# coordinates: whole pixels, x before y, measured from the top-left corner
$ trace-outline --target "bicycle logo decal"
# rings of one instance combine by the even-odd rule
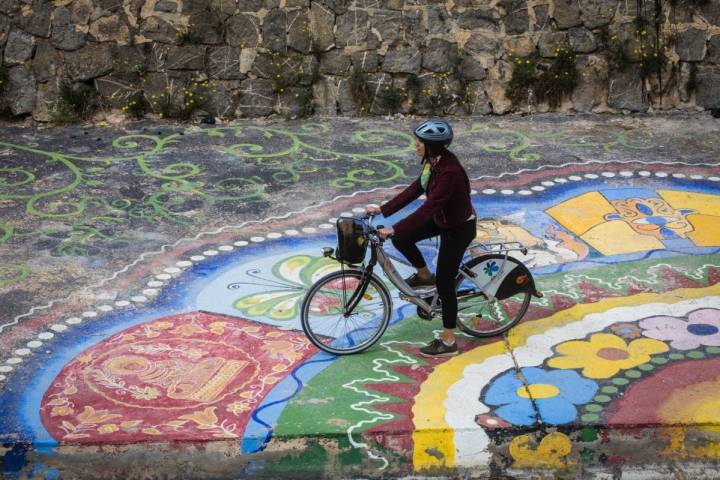
[[[499,271],[499,267],[495,261],[491,261],[487,263],[487,264],[484,268],[484,273],[488,276],[492,277],[493,275]]]

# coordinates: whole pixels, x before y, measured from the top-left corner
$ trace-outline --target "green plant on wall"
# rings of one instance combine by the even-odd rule
[[[272,83],[274,95],[283,95],[289,89],[295,89],[294,96],[298,99],[299,109],[298,115],[302,117],[311,115],[314,111],[312,85],[316,78],[317,73],[313,69],[308,67],[288,50],[275,50],[267,48],[257,54],[264,58],[265,64],[268,68],[267,73]]]
[[[190,23],[189,25],[180,29],[177,34],[178,41],[180,45],[200,45],[202,42],[202,38],[196,27],[194,23]]]
[[[607,46],[609,63],[612,69],[621,72],[637,66],[640,74],[643,79],[647,78],[658,71],[668,63],[664,47],[657,42],[650,34],[649,26],[646,21],[636,21],[636,27],[633,32],[633,39],[620,39],[616,34],[609,37]]]
[[[60,83],[58,91],[58,96],[53,113],[53,120],[58,123],[66,123],[86,119],[95,112],[100,105],[101,98],[94,86],[80,82],[74,83],[66,80]]]
[[[384,113],[389,114],[397,113],[400,109],[402,105],[408,98],[408,93],[406,88],[397,86],[390,81],[379,89],[376,100],[379,107]]]
[[[176,88],[171,84],[166,87],[165,91],[158,95],[152,95],[150,98],[150,104],[154,113],[155,113],[161,118],[187,120],[191,118],[198,109],[202,108],[214,91],[214,88],[208,80],[191,79],[179,89]]]
[[[419,98],[422,105],[429,111],[431,115],[449,114],[454,106],[454,99],[450,87],[451,69],[440,73],[434,72],[430,74],[429,81],[425,83],[423,87],[420,91]]]
[[[523,102],[530,102],[529,98],[534,95],[536,76],[537,78],[537,57],[533,56],[529,57],[522,57],[516,56],[512,58],[513,66],[512,75],[505,92],[508,99],[516,106],[523,104]]]
[[[560,45],[554,51],[555,58],[549,63],[540,63],[537,57],[513,57],[513,69],[511,79],[506,90],[506,95],[516,107],[526,102],[531,104],[534,98],[540,103],[546,103],[553,109],[559,107],[563,99],[569,96],[577,87],[579,76],[576,65],[576,58],[574,53],[567,45]]]
[[[356,108],[359,113],[369,113],[371,107],[374,101],[374,94],[370,86],[367,73],[356,67],[354,67],[348,79],[348,83],[351,94],[356,104]]]
[[[128,115],[135,119],[140,119],[151,109],[150,105],[145,96],[144,92],[140,90],[137,90],[129,95],[127,99],[121,107],[121,110]]]
[[[574,52],[567,46],[558,46],[555,51],[555,57],[548,69],[542,72],[538,77],[536,83],[536,90],[538,101],[542,103],[547,102],[550,107],[554,109],[560,106],[563,99],[567,97],[574,91],[578,84],[579,74],[576,67],[576,58]]]

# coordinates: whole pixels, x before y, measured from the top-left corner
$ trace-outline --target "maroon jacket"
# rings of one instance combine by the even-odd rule
[[[455,155],[447,151],[432,168],[427,192],[423,192],[419,178],[391,200],[381,207],[382,214],[387,217],[400,210],[424,193],[428,194],[427,199],[417,210],[404,219],[395,224],[393,228],[396,236],[412,236],[413,232],[434,221],[437,226],[444,229],[451,229],[460,225],[469,219],[474,212],[470,197],[470,184],[467,174]]]

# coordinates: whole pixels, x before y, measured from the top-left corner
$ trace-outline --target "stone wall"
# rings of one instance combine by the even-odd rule
[[[210,79],[213,90],[204,109],[217,116],[299,115],[313,110],[322,114],[354,115],[360,110],[384,114],[378,98],[386,91],[402,97],[388,100],[398,112],[426,114],[439,108],[441,113],[505,113],[515,110],[548,110],[546,105],[512,105],[505,95],[515,57],[537,55],[541,63],[551,61],[557,46],[568,45],[577,53],[580,84],[559,109],[563,111],[638,111],[665,109],[720,109],[720,0],[662,0],[661,44],[669,59],[661,74],[641,78],[637,48],[638,0],[319,0],[0,0],[0,54],[6,78],[0,96],[4,109],[15,116],[31,114],[38,121],[49,121],[57,98],[58,86],[63,79],[91,84],[115,107],[137,90],[150,100],[169,90],[176,91],[192,79]],[[631,47],[628,69],[612,69],[610,42],[620,38]],[[372,99],[358,106],[358,81]],[[656,1],[643,0],[644,15],[654,16]],[[648,25],[646,35],[655,36],[655,25]],[[353,72],[361,72],[352,83]]]

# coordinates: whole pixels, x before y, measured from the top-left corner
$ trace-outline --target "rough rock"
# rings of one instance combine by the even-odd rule
[[[86,35],[83,31],[78,30],[73,22],[70,11],[64,7],[60,7],[54,11],[52,22],[52,33],[51,40],[53,45],[58,49],[70,51],[80,48],[85,45],[86,39]]]
[[[610,75],[609,82],[608,105],[613,108],[634,111],[643,111],[647,110],[648,106],[647,100],[643,94],[642,81],[638,72],[633,69],[629,69],[624,72],[614,72]]]
[[[466,97],[467,106],[466,107],[467,113],[474,115],[484,115],[492,113],[492,107],[490,104],[490,100],[485,90],[484,83],[480,81],[470,82],[467,88]]]
[[[12,114],[16,116],[30,113],[35,109],[37,92],[35,79],[31,72],[23,65],[13,67],[9,70],[8,81],[5,87],[5,94],[8,105]]]
[[[136,73],[142,73],[147,67],[148,50],[151,48],[148,44],[141,46],[114,46],[113,51],[113,70],[117,72]]]
[[[720,64],[720,34],[711,37],[708,43],[708,49],[707,60],[711,63],[716,64]]]
[[[191,30],[198,35],[201,44],[215,45],[223,42],[223,33],[225,29],[224,23],[224,15],[219,14],[205,10],[195,14],[191,17],[192,25]]]
[[[538,5],[533,8],[535,19],[533,26],[534,31],[540,31],[544,30],[548,28],[549,12],[548,5]]]
[[[219,47],[213,47],[209,49],[207,60],[207,68],[208,74],[212,79],[233,80],[241,79],[243,76],[240,71],[240,59],[241,51],[240,47],[223,46]]]
[[[58,98],[58,86],[56,82],[38,83],[35,106],[32,115],[33,119],[38,122],[49,122],[53,120],[53,115]]]
[[[286,31],[287,27],[287,15],[285,11],[280,9],[273,9],[268,12],[263,21],[262,31],[263,41],[263,46],[274,51],[284,51],[287,45]]]
[[[444,35],[450,33],[450,23],[448,13],[444,5],[433,5],[428,7],[426,11],[427,19],[427,29],[430,35]]]
[[[112,73],[112,74],[97,78],[94,81],[95,87],[101,97],[109,101],[115,106],[119,106],[126,102],[131,95],[136,91],[140,81],[140,76],[136,73]]]
[[[177,2],[170,0],[160,0],[155,4],[154,11],[158,12],[169,13],[176,13],[178,9],[178,5]]]
[[[607,61],[601,56],[579,56],[577,62],[577,66],[579,74],[579,80],[576,89],[572,92],[571,97],[575,110],[581,112],[590,112],[595,108],[601,105],[607,96],[607,84],[608,68]]]
[[[322,0],[322,3],[327,6],[330,10],[334,11],[338,16],[347,12],[353,0]]]
[[[422,56],[419,50],[410,48],[388,51],[385,56],[382,67],[383,71],[391,73],[419,73],[422,62]]]
[[[276,107],[276,112],[288,118],[295,118],[308,115],[313,112],[313,93],[311,87],[293,87],[287,89],[279,95],[278,101]]]
[[[35,48],[35,40],[33,36],[27,33],[17,30],[13,30],[9,33],[5,49],[4,58],[5,63],[9,65],[18,64],[22,64],[31,58],[32,58]]]
[[[616,13],[618,5],[618,0],[579,0],[581,15],[583,23],[586,27],[591,29],[603,26],[609,24],[612,20]]]
[[[335,15],[333,11],[321,3],[312,1],[310,11],[311,34],[312,38],[313,48],[320,51],[324,51],[330,49],[334,44],[334,29]]]
[[[251,47],[256,47],[259,42],[260,31],[259,22],[257,18],[253,16],[245,14],[240,14],[230,17],[226,23],[226,33],[225,40],[228,45],[233,46],[238,46],[242,48]]]
[[[370,20],[371,27],[378,31],[380,35],[380,41],[386,43],[391,46],[395,46],[402,38],[402,31],[400,27],[402,20],[402,12],[391,10],[376,10]]]
[[[574,52],[581,53],[591,53],[598,49],[598,43],[594,34],[588,29],[581,27],[573,27],[568,32],[568,39],[570,47]]]
[[[506,15],[503,21],[505,25],[506,34],[511,35],[522,34],[528,30],[529,21],[529,17],[526,0],[501,0],[499,4],[505,11]]]
[[[209,114],[215,117],[224,118],[232,116],[235,112],[237,108],[238,96],[237,92],[240,87],[240,81],[230,81],[220,80],[213,82],[214,92],[209,97],[203,107]]]
[[[35,77],[38,82],[46,82],[60,76],[60,69],[63,63],[61,53],[45,41],[37,44],[36,52],[32,62],[32,71]]]
[[[340,49],[334,49],[322,54],[320,61],[320,72],[324,74],[341,75],[345,75],[350,68],[351,58]]]
[[[457,45],[442,39],[435,38],[431,40],[424,54],[421,66],[425,69],[436,72],[445,72],[450,70],[454,65],[458,58],[458,52]]]
[[[581,15],[580,9],[578,4],[578,0],[554,0],[554,10],[552,15],[559,29],[566,29],[582,25],[583,21]]]
[[[240,84],[238,105],[236,112],[236,116],[265,116],[273,113],[276,101],[273,84],[270,80],[262,79],[246,79]]]
[[[688,102],[691,98],[692,94],[690,86],[694,73],[696,73],[697,65],[689,62],[679,62],[679,100],[683,102]]]
[[[485,66],[477,59],[469,53],[465,53],[461,56],[459,70],[464,78],[470,80],[484,80],[487,76],[487,72]]]
[[[552,58],[556,56],[555,51],[557,47],[567,43],[567,34],[564,32],[543,32],[539,38],[538,47],[540,55],[545,58]]]
[[[486,52],[495,54],[499,48],[499,40],[497,35],[489,33],[478,32],[474,32],[467,41],[464,46],[465,50],[471,53],[475,53]]]
[[[48,0],[33,0],[28,9],[23,9],[21,14],[15,17],[18,26],[26,32],[40,37],[47,38],[50,36],[51,28],[51,18],[53,10],[52,2]]]
[[[237,2],[239,11],[244,12],[256,12],[264,6],[263,0],[238,0]]]
[[[229,17],[235,14],[238,10],[238,5],[237,1],[233,0],[210,0],[210,7],[211,11],[224,21]]]
[[[523,36],[516,37],[506,37],[503,42],[503,46],[504,50],[514,56],[526,57],[532,54],[536,51],[535,45],[530,38]]]
[[[70,9],[72,23],[82,26],[87,25],[93,12],[93,7],[92,0],[76,0],[71,4],[69,5]]]
[[[420,44],[424,41],[426,33],[425,27],[423,25],[423,12],[419,9],[415,8],[413,9],[407,9],[403,10],[403,21],[402,25],[404,33],[405,41],[409,44]]]
[[[351,59],[353,67],[365,72],[376,72],[378,68],[379,62],[379,58],[377,52],[367,51],[352,53]]]
[[[310,18],[307,10],[297,10],[288,12],[288,25],[287,46],[301,53],[309,53],[312,48],[312,42]]]
[[[710,0],[699,7],[701,16],[709,23],[716,26],[720,26],[720,2],[714,0]]]
[[[499,13],[494,9],[486,7],[477,9],[467,10],[457,16],[457,24],[459,28],[472,30],[473,29],[480,29],[497,30],[499,23]]]
[[[113,62],[110,45],[105,44],[88,45],[78,50],[71,52],[65,52],[64,57],[68,75],[72,81],[80,81],[89,80],[107,74],[112,70]]]
[[[510,111],[512,107],[512,102],[506,97],[505,92],[507,85],[511,78],[512,72],[512,65],[504,61],[499,61],[489,69],[488,74],[489,79],[486,83],[486,91],[494,114],[504,114]]]
[[[206,47],[193,45],[185,45],[183,46],[170,46],[167,51],[166,62],[166,68],[173,70],[204,70],[205,64],[205,55]]]
[[[370,32],[369,27],[369,18],[367,12],[362,10],[352,10],[342,15],[338,16],[336,22],[335,41],[335,45],[339,47],[360,45],[365,42]]]
[[[123,20],[121,15],[114,15],[113,16],[103,17],[97,20],[90,25],[90,35],[96,40],[100,42],[114,42],[121,45],[129,44],[130,40],[130,33],[128,25]]]
[[[145,37],[156,42],[170,44],[176,43],[178,39],[178,33],[174,26],[168,22],[158,17],[149,17],[142,22],[140,29],[140,33]]]
[[[11,24],[10,19],[6,15],[0,14],[0,48],[6,43],[10,28]]]
[[[707,31],[692,27],[677,34],[677,42],[676,51],[681,61],[702,61],[705,56]]]
[[[333,77],[321,77],[318,81],[313,84],[313,99],[315,112],[321,115],[331,115],[333,116],[337,114],[338,90],[338,86]]]
[[[698,66],[696,77],[697,82],[696,99],[698,105],[707,109],[720,109],[720,66]]]

